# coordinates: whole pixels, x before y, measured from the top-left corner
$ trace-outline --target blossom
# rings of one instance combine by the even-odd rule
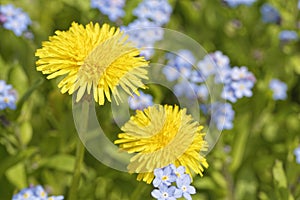
[[[251,89],[252,89],[256,80],[253,74],[250,71],[249,73],[248,69],[244,66],[240,67],[233,67],[230,72],[229,74],[228,72],[229,77],[225,77],[225,82],[223,90],[221,94],[221,97],[232,102],[238,101],[236,100],[245,96],[247,97],[251,97],[252,93]]]
[[[218,68],[224,68],[229,66],[230,62],[229,57],[225,55],[220,51],[215,51],[217,52],[210,53],[208,56],[214,61]]]
[[[187,174],[191,175],[191,170],[198,174],[202,175],[203,170],[208,167],[206,160],[199,152],[207,150],[207,143],[204,139],[205,134],[200,131],[204,128],[197,123],[191,116],[186,114],[186,109],[182,109],[180,110],[178,106],[162,105],[147,107],[144,111],[137,110],[136,115],[131,118],[121,129],[123,133],[118,134],[119,139],[115,141],[115,144],[119,144],[120,149],[126,151],[131,154],[136,153],[131,159],[128,168],[129,172],[134,173],[139,173],[137,179],[150,183],[154,179],[153,169],[164,167],[170,164],[185,166]]]
[[[137,109],[141,110],[149,106],[153,105],[153,98],[150,94],[146,94],[141,91],[139,91],[139,96],[135,94],[134,93],[133,97],[129,97],[128,103],[129,101],[129,106],[132,110],[136,110]]]
[[[33,200],[63,200],[64,198],[64,197],[60,195],[61,196],[51,196],[49,197],[47,192],[46,192],[42,186],[39,185],[34,187],[32,186],[28,188],[23,189],[18,193],[13,196],[12,200],[26,200],[24,199]]]
[[[163,72],[168,80],[172,81],[173,80],[182,78],[189,79],[192,73],[192,69],[194,64],[195,64],[195,58],[191,51],[184,49],[182,49],[175,53],[170,53],[165,56],[168,60],[167,66],[163,68]]]
[[[194,99],[197,98],[197,95],[195,90],[197,86],[194,84],[187,81],[182,81],[180,82],[175,85],[174,86],[173,90],[175,95],[178,97],[184,96],[190,99]]]
[[[235,112],[234,111],[232,108],[232,105],[228,103],[224,103],[216,102],[212,104],[210,110],[211,118],[212,122],[216,125],[217,129],[221,131],[222,130],[224,129],[229,130],[233,128],[233,122]]]
[[[174,193],[174,196],[177,198],[183,197],[188,200],[192,200],[191,195],[196,193],[196,191],[194,187],[189,184],[191,184],[191,180],[190,176],[186,175],[184,175],[180,178],[179,178],[176,180],[177,188]]]
[[[210,56],[205,56],[203,60],[199,61],[197,64],[197,66],[203,76],[206,77],[213,75],[214,75],[217,69],[216,63],[212,62],[212,60]]]
[[[281,41],[285,41],[286,42],[298,40],[298,36],[297,32],[289,30],[284,30],[279,33],[279,38]]]
[[[171,164],[170,166],[173,171],[173,174],[175,174],[177,178],[182,178],[185,173],[185,167],[183,166],[179,166],[178,168],[174,165]]]
[[[269,84],[269,88],[272,90],[273,94],[273,99],[276,100],[285,100],[287,96],[286,92],[287,90],[287,85],[283,82],[277,79],[272,79]]]
[[[167,187],[169,186],[163,185],[159,188],[159,191],[158,189],[154,189],[151,193],[151,195],[155,198],[159,200],[176,200],[176,198],[174,196],[175,188],[176,190],[175,186]]]
[[[260,10],[262,17],[262,21],[266,23],[279,23],[281,19],[280,15],[277,9],[274,8],[274,7],[267,3],[266,3],[264,4],[263,4]]]
[[[225,3],[231,7],[235,7],[239,5],[243,5],[241,4],[249,6],[253,4],[256,0],[224,0]]]
[[[50,79],[65,75],[58,85],[62,93],[68,92],[70,94],[77,92],[76,102],[80,100],[87,91],[88,94],[92,93],[96,102],[103,106],[106,97],[108,101],[111,101],[111,93],[115,99],[120,98],[117,88],[119,86],[131,95],[131,91],[136,92],[138,87],[144,88],[141,79],[146,78],[147,71],[143,68],[149,65],[143,57],[139,57],[139,50],[130,43],[126,42],[126,38],[120,30],[105,24],[101,27],[97,22],[96,24],[90,23],[85,27],[74,22],[68,31],[56,31],[54,36],[49,37],[49,41],[43,42],[42,48],[37,50],[35,55],[39,57],[37,63],[37,70],[44,74],[48,74],[47,78]]]
[[[25,32],[28,30],[28,26],[32,23],[30,18],[27,13],[23,12],[24,11],[20,8],[13,7],[15,6],[11,4],[6,4],[8,5],[0,5],[0,11],[1,21],[0,23],[3,23],[3,27],[6,29],[13,31],[16,36],[20,36]]]
[[[178,70],[172,66],[167,66],[169,65],[165,66],[162,70],[163,74],[164,74],[168,81],[174,81],[180,77],[180,74]]]
[[[155,43],[163,38],[164,31],[161,27],[150,21],[146,19],[140,19],[138,18],[126,26],[122,27],[122,31],[123,29],[129,36],[129,41],[131,41],[136,47],[141,48],[141,55],[146,57],[148,60],[154,53],[153,48]]]
[[[300,163],[300,147],[298,147],[294,150],[294,154],[296,157],[296,161],[299,165]]]
[[[251,88],[253,87],[253,83],[249,81],[235,81],[237,82],[233,82],[231,85],[234,91],[235,96],[238,98],[242,98],[243,96],[250,97],[252,96],[252,93]]]
[[[7,108],[14,109],[16,109],[17,93],[13,88],[12,85],[6,84],[6,82],[2,80],[0,80],[0,110],[3,110]]]
[[[154,170],[155,178],[152,184],[160,190],[156,190],[156,189],[152,192],[152,196],[159,199],[160,198],[165,199],[161,197],[172,197],[179,198],[183,197],[186,199],[191,200],[191,194],[195,194],[196,192],[195,188],[189,184],[191,184],[191,179],[189,175],[185,173],[185,167],[183,166],[179,166],[178,169],[175,165],[171,164],[163,168],[158,168]],[[174,183],[176,183],[176,187],[174,192]]]
[[[169,186],[173,182],[176,180],[176,176],[172,173],[172,168],[169,166],[162,168],[158,168],[154,170],[155,179],[153,181],[153,185],[156,187],[158,187],[164,184],[164,185]]]
[[[172,12],[172,8],[168,2],[167,0],[144,0],[133,10],[133,14],[136,16],[140,19],[146,19],[155,23],[156,25],[161,26],[165,24],[170,20],[170,16]]]
[[[99,11],[108,16],[111,21],[115,21],[119,18],[124,16],[125,14],[123,8],[125,4],[125,0],[91,0],[91,7],[93,8],[97,8]]]

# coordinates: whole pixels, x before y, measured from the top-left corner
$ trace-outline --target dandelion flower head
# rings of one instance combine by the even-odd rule
[[[192,116],[187,114],[185,109],[179,109],[179,106],[161,105],[154,105],[142,110],[137,110],[136,115],[131,117],[129,121],[120,129],[124,132],[118,135],[119,139],[115,140],[115,144],[119,144],[121,149],[130,153],[135,153],[131,159],[128,167],[129,173],[138,173],[137,180],[142,180],[150,184],[154,177],[153,171],[157,168],[161,168],[170,164],[174,164],[176,166],[183,166],[186,168],[186,172],[192,177],[192,171],[202,176],[202,171],[209,166],[206,160],[199,152],[207,150],[207,143],[204,139],[205,133],[200,132],[203,128],[199,123],[193,120]]]
[[[96,102],[103,106],[106,97],[108,101],[111,101],[111,94],[116,100],[120,99],[117,87],[120,87],[128,93],[137,92],[138,87],[145,88],[141,79],[147,79],[147,70],[144,68],[148,66],[148,62],[144,58],[139,56],[140,51],[127,41],[127,37],[117,28],[104,24],[101,28],[98,23],[93,24],[92,22],[84,26],[74,22],[68,31],[56,31],[54,36],[50,36],[48,41],[43,42],[42,47],[36,51],[36,55],[40,59],[36,62],[38,71],[40,71],[44,74],[48,74],[47,78],[50,79],[60,76],[65,76],[58,85],[62,93],[68,92],[70,95],[77,91],[76,101],[80,100],[87,91],[88,94],[92,93]]]

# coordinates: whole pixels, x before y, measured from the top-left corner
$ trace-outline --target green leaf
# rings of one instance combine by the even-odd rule
[[[33,134],[31,123],[28,121],[21,123],[20,132],[20,140],[21,144],[26,146],[31,140],[32,138],[32,132]]]
[[[41,86],[44,81],[44,79],[40,78],[36,80],[33,84],[22,97],[18,102],[17,107],[16,115],[19,115],[22,107],[23,105],[28,99],[35,90],[40,86]]]
[[[273,168],[272,173],[273,171],[273,175],[276,185],[278,185],[279,189],[281,187],[283,188],[287,188],[287,181],[286,176],[284,171],[282,162],[277,160],[276,159],[275,166]]]
[[[19,189],[25,188],[27,185],[26,179],[27,181],[27,179],[25,167],[23,163],[18,163],[18,164],[8,169],[5,174],[8,180],[13,184]]]
[[[62,154],[58,155],[56,155],[52,157],[51,157],[44,161],[43,166],[58,170],[69,172],[73,172],[74,168],[75,161],[75,157],[70,155]]]

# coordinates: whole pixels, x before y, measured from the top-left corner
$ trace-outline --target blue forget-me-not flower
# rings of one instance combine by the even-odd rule
[[[133,110],[142,110],[147,107],[153,105],[153,98],[150,94],[146,94],[141,91],[139,91],[140,96],[137,96],[135,93],[131,98],[130,96],[128,100],[129,104],[129,107]]]
[[[23,12],[24,11],[20,8],[13,7],[15,6],[11,4],[6,4],[8,5],[0,5],[0,24],[2,24],[5,29],[13,31],[16,36],[21,36],[24,32],[28,31],[28,26],[32,23],[30,18],[27,13]]]
[[[280,14],[276,8],[275,8],[271,5],[267,3],[263,4],[261,8],[260,7],[260,11],[262,16],[262,21],[266,23],[280,23],[281,18],[280,15]]]
[[[287,93],[287,87],[286,83],[283,82],[277,79],[272,79],[269,84],[269,88],[272,90],[273,94],[273,99],[276,100],[285,100],[287,96],[286,91]]]
[[[39,185],[34,187],[32,186],[28,188],[22,189],[19,193],[14,195],[12,199],[13,200],[63,200],[64,198],[64,197],[60,195],[61,196],[48,196],[48,194],[44,189],[42,186]]]
[[[17,92],[13,89],[12,85],[6,84],[6,82],[2,80],[0,80],[0,110],[3,110],[7,108],[11,109],[15,109],[16,107],[17,96]]]
[[[91,6],[92,8],[96,8],[102,13],[108,16],[111,21],[115,21],[125,15],[123,8],[125,4],[125,0],[91,0]]]

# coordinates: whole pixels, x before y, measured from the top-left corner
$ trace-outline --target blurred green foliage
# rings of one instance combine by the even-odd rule
[[[255,75],[257,79],[253,97],[240,100],[233,105],[236,112],[233,130],[223,132],[216,146],[207,156],[210,166],[202,178],[195,178],[194,183],[198,193],[192,197],[196,199],[261,200],[273,199],[294,200],[300,199],[300,165],[295,162],[293,151],[300,143],[300,42],[284,44],[279,42],[278,33],[285,28],[299,31],[299,12],[296,0],[272,0],[268,1],[280,11],[282,18],[281,24],[263,24],[259,10],[264,1],[258,1],[251,6],[240,6],[234,9],[226,6],[219,1],[197,0],[170,0],[174,10],[171,20],[166,27],[182,32],[199,42],[209,52],[220,50],[230,57],[232,66],[247,66]],[[35,50],[41,47],[41,42],[45,40],[57,30],[67,30],[73,20],[86,25],[90,21],[105,22],[119,26],[128,23],[134,19],[131,12],[140,0],[128,0],[125,7],[126,15],[123,20],[112,23],[96,9],[91,9],[89,1],[71,0],[53,0],[49,1],[33,0],[2,0],[1,4],[11,3],[27,12],[33,21],[31,30],[35,36],[32,40],[16,36],[10,31],[0,28],[0,78],[13,85],[20,94],[17,111],[1,111],[0,140],[0,199],[11,199],[13,193],[32,184],[42,184],[54,194],[62,194],[66,196],[70,185],[75,158],[75,151],[77,136],[72,116],[72,97],[60,93],[57,87],[58,80],[45,81],[45,76],[35,70]],[[95,199],[124,200],[137,196],[141,199],[151,199],[150,194],[153,186],[135,181],[135,176],[106,167],[86,152],[84,162],[84,168],[77,199],[91,200]],[[274,101],[267,85],[273,76],[288,83],[288,99],[284,101]],[[104,129],[113,134],[118,131],[109,118],[99,114]],[[108,103],[101,109],[101,113],[110,113],[110,107]],[[153,90],[156,96],[161,97],[160,90]],[[232,151],[225,151],[228,146]]]

